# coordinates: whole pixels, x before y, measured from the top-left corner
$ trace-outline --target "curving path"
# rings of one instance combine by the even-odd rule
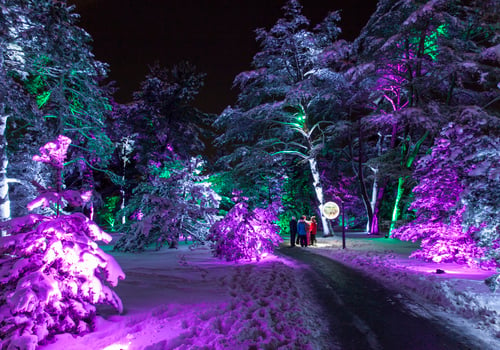
[[[396,293],[387,289],[379,283],[363,274],[337,262],[299,247],[292,248],[282,247],[278,253],[292,258],[311,267],[309,276],[312,286],[317,292],[318,301],[326,312],[332,337],[340,343],[343,350],[371,349],[382,350],[462,350],[489,349],[485,344],[475,344],[470,340],[441,324],[438,320],[425,318],[411,312],[411,308],[405,307],[405,299]]]

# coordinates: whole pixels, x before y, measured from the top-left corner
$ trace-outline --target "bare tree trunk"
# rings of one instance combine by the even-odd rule
[[[374,215],[376,208],[377,200],[379,189],[379,170],[378,166],[376,167],[371,167],[373,174],[374,179],[373,180],[371,197],[370,204],[372,216],[367,224],[367,232],[373,233],[373,226],[374,224],[378,225],[378,220],[374,220]],[[376,147],[377,151],[377,156],[381,156],[382,152],[382,147],[384,136],[379,133],[378,136],[379,136]],[[378,209],[377,214],[378,216]],[[377,231],[378,234],[378,228]]]
[[[377,195],[373,211],[373,216],[371,228],[370,234],[379,234],[379,212],[386,186],[387,186],[388,180],[386,177],[380,184]],[[397,123],[393,123],[392,128],[390,148],[393,149],[396,147],[396,139],[397,127],[398,129]]]
[[[375,208],[378,192],[379,183],[378,176],[378,168],[371,168],[374,174],[374,179],[372,184],[371,201],[370,199],[371,216],[367,222],[366,231],[369,233],[373,232],[372,231],[372,226],[374,222],[373,218],[374,214]]]
[[[9,192],[9,187],[7,175],[8,160],[7,151],[7,140],[5,134],[7,122],[9,116],[6,114],[2,114],[0,117],[0,221],[2,222],[11,219],[10,203]],[[2,231],[1,235],[5,236],[6,232]]]
[[[319,204],[318,208],[320,213],[321,220],[323,228],[323,235],[326,236],[333,234],[333,232],[330,228],[330,225],[327,219],[323,213],[323,208],[325,203],[324,200],[324,194],[321,182],[320,175],[317,162],[315,158],[308,158],[311,172],[313,179],[313,184],[317,200]]]
[[[360,185],[361,194],[365,208],[367,216],[367,232],[370,232],[369,227],[373,217],[373,209],[370,202],[367,191],[365,181],[363,169],[363,143],[361,130],[361,126],[359,124],[358,131],[358,169],[357,173]]]

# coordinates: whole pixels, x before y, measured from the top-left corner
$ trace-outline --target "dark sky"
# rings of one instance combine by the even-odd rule
[[[234,104],[238,92],[231,88],[233,79],[238,73],[250,69],[252,58],[259,48],[255,40],[255,29],[261,27],[268,29],[283,15],[281,9],[286,0],[68,0],[72,4],[76,4],[75,12],[81,15],[80,25],[93,37],[93,51],[97,59],[110,64],[110,79],[116,81],[120,91],[114,96],[120,103],[130,102],[132,92],[138,90],[140,83],[148,72],[148,66],[157,61],[163,66],[169,68],[183,60],[187,60],[195,64],[199,71],[207,74],[204,86],[195,102],[195,106],[206,112],[220,113],[226,106]],[[377,0],[302,0],[303,12],[314,26],[321,21],[329,11],[341,10],[342,20],[340,25],[344,33],[342,37],[349,40],[355,38],[375,9]]]

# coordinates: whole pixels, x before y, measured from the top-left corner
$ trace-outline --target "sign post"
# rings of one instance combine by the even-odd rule
[[[345,202],[341,201],[341,210],[337,204],[338,203],[332,202],[328,202],[324,204],[323,209],[323,215],[328,219],[334,219],[338,217],[341,211],[342,210],[342,248],[345,249],[346,247],[345,238],[345,224],[344,203]]]
[[[332,220],[338,217],[340,210],[339,206],[334,202],[329,201],[331,202],[326,202],[323,206],[322,211],[325,218],[329,220]],[[333,235],[333,230],[332,233]]]
[[[344,207],[344,203],[345,202],[341,201],[342,215],[342,246],[344,250],[346,247],[345,238],[345,218]]]

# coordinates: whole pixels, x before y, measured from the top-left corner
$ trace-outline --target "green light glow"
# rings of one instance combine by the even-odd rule
[[[158,167],[158,177],[167,179],[171,177],[175,172],[175,170],[180,170],[184,169],[184,167],[180,161],[174,161],[166,163],[163,167]]]
[[[305,114],[304,114],[300,112],[295,115],[297,115],[296,119],[298,121],[294,124],[297,126],[302,128],[305,124],[306,118]]]
[[[426,131],[422,137],[418,140],[412,150],[410,146],[407,146],[405,141],[402,145],[402,157],[408,156],[406,162],[402,161],[401,165],[405,166],[408,169],[410,169],[414,161],[417,156],[421,146],[429,134],[429,131]],[[399,205],[403,196],[404,192],[404,184],[408,176],[401,176],[398,180],[398,184],[396,198],[393,210],[391,223],[389,231],[388,236],[390,236],[395,227],[397,221],[400,215]],[[410,142],[409,138],[407,141]]]
[[[404,191],[404,187],[403,186],[405,181],[405,177],[399,177],[398,181],[398,185],[396,198],[393,210],[392,218],[390,227],[389,232],[389,236],[395,227],[397,219],[399,218],[399,204],[403,195]]]
[[[306,114],[304,108],[301,104],[296,105],[298,106],[294,106],[292,107],[297,109],[297,112],[292,115],[295,117],[295,121],[291,123],[289,123],[299,128],[304,128],[306,124]]]
[[[36,100],[37,102],[38,108],[42,108],[47,102],[50,99],[51,93],[50,91],[45,91],[36,96]]]
[[[439,53],[438,37],[442,36],[447,37],[448,35],[448,24],[442,24],[424,38],[424,50],[423,54],[430,57],[433,61],[437,60]],[[412,46],[418,47],[420,39],[416,36],[410,39]]]
[[[102,219],[107,226],[110,231],[115,231],[115,226],[116,222],[115,215],[118,205],[120,201],[120,196],[111,196],[104,199],[105,203],[103,208],[98,212],[98,216]]]

